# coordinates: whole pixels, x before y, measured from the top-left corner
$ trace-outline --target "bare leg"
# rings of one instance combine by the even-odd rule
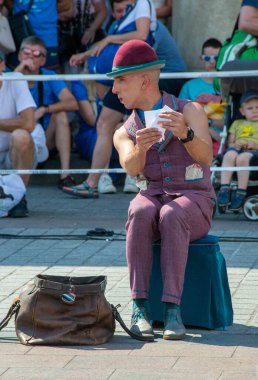
[[[48,129],[46,131],[47,148],[50,150],[56,147],[59,153],[61,169],[70,169],[71,140],[71,134],[67,116],[66,112],[60,112],[52,115],[49,125]],[[67,174],[61,174],[61,178],[67,177]]]
[[[233,151],[229,151],[224,155],[223,159],[223,163],[222,166],[227,167],[227,166],[231,167],[236,165],[236,162],[238,154],[237,152],[232,150]],[[230,184],[233,172],[229,171],[224,171],[226,172],[221,172],[221,184],[223,185]]]
[[[250,177],[250,172],[248,171],[239,171],[237,172],[238,182],[238,188],[242,189],[246,189],[248,185],[249,175]],[[248,152],[245,152],[238,155],[236,161],[236,166],[249,166],[251,157],[252,157],[252,154]]]
[[[35,150],[33,141],[30,133],[26,131],[21,129],[16,129],[18,130],[13,131],[11,135],[10,150],[10,156],[12,163],[14,169],[28,169],[32,168],[34,160],[35,154]],[[28,186],[30,175],[20,175],[26,187]]]
[[[113,110],[104,106],[103,107],[100,116],[97,123],[97,129],[98,135],[96,143],[94,150],[91,168],[94,169],[100,168],[99,169],[108,167],[110,159],[112,153],[113,143],[113,137],[117,124],[122,120],[123,114],[119,112]],[[88,184],[92,187],[97,187],[100,175],[101,174],[90,174],[87,179]]]

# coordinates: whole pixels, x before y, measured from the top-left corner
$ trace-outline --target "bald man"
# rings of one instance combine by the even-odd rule
[[[163,339],[182,339],[186,336],[180,313],[180,306],[189,242],[202,237],[207,234],[210,228],[215,196],[211,182],[209,165],[212,161],[212,144],[208,129],[207,117],[202,107],[196,103],[178,99],[172,95],[160,92],[158,85],[160,70],[165,62],[159,60],[154,50],[146,42],[133,40],[122,45],[115,56],[112,71],[107,75],[114,78],[113,91],[126,108],[133,110],[131,115],[125,123],[114,135],[114,144],[119,153],[120,163],[129,175],[140,177],[139,184],[141,190],[130,204],[126,228],[127,232],[126,253],[130,276],[130,283],[133,301],[133,309],[131,330],[135,333],[153,340],[154,332],[149,320],[148,311],[148,297],[152,263],[152,242],[161,238],[161,267],[163,279],[164,325]],[[145,119],[145,111],[157,111],[161,120],[155,123],[157,128],[150,128]],[[170,108],[162,110],[165,105]]]

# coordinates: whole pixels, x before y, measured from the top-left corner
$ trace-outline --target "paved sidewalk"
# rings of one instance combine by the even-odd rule
[[[157,330],[157,341],[152,344],[145,344],[131,339],[118,327],[115,335],[111,342],[102,346],[88,347],[28,347],[17,343],[13,322],[0,333],[0,379],[63,379],[101,379],[106,380],[127,379],[131,380],[158,379],[258,379],[258,248],[256,242],[220,242],[221,250],[226,258],[235,314],[233,326],[227,331],[187,330],[187,339],[181,342],[162,341],[162,332]],[[126,220],[128,204],[134,195],[123,194],[120,188],[117,194],[101,196],[98,200],[73,199],[53,186],[38,186],[34,185],[29,188],[28,195],[30,217],[22,219],[0,219],[1,226],[0,247],[0,320],[4,317],[14,297],[18,294],[22,286],[39,273],[74,275],[104,274],[108,276],[107,299],[112,303],[122,304],[121,313],[126,322],[130,322],[131,305],[128,276],[125,256],[124,225]],[[251,237],[258,237],[258,223],[247,221],[243,215],[215,215],[211,232],[220,236]],[[111,229],[118,233],[117,240],[86,240],[82,238],[88,230],[98,227]],[[35,236],[58,235],[59,238],[40,239]],[[20,235],[20,238],[8,238],[7,234]]]

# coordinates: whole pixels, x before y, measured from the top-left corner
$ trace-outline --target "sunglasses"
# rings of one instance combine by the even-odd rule
[[[214,60],[216,63],[218,59],[218,55],[202,55],[201,57],[203,61],[207,62],[211,62],[209,61]]]
[[[24,47],[24,48],[21,49],[21,51],[25,54],[29,54],[27,55],[31,54],[36,58],[42,57],[46,57],[46,54],[43,52],[39,50],[33,50],[29,48]]]

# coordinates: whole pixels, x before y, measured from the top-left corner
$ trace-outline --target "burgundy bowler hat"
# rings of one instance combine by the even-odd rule
[[[159,60],[157,55],[154,49],[150,45],[143,41],[139,40],[130,40],[121,45],[116,54],[114,58],[113,63],[112,71],[106,74],[110,77],[113,77],[132,72],[141,71],[148,69],[159,69],[165,66],[165,60]]]

